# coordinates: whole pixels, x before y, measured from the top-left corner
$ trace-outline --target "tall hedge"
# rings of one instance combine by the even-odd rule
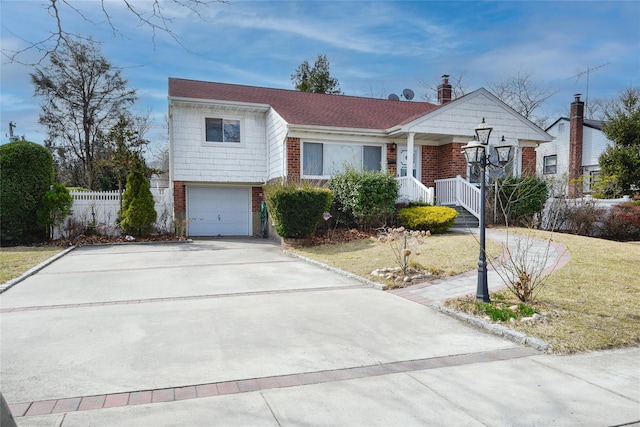
[[[305,238],[312,234],[322,219],[322,214],[330,209],[332,198],[331,190],[325,188],[311,187],[301,187],[291,184],[273,184],[265,187],[265,195],[270,215],[274,222],[276,230],[279,236],[287,238]]]
[[[44,228],[38,225],[37,211],[41,204],[43,197],[54,182],[54,173],[53,158],[46,148],[36,143],[25,141],[16,141],[0,146],[0,192],[1,241],[6,244],[13,244],[28,243],[44,237]]]
[[[155,205],[148,180],[143,173],[137,172],[132,172],[127,175],[126,189],[123,195],[122,209],[120,213],[121,225],[124,231],[134,236],[140,237],[148,235],[153,231],[153,227],[157,217],[157,213],[155,210]]]
[[[395,202],[398,196],[398,184],[394,177],[386,173],[371,171],[358,171],[353,168],[349,168],[343,173],[332,177],[328,184],[333,194],[334,200],[334,208],[352,218],[361,227],[368,229],[382,225],[394,214]]]

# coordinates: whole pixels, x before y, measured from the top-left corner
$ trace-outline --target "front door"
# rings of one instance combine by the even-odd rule
[[[398,145],[398,157],[397,176],[402,177],[407,176],[407,154],[408,150],[406,145]],[[420,180],[420,169],[416,166],[421,164],[421,160],[419,156],[420,152],[419,147],[414,146],[413,155],[413,175],[416,179]]]

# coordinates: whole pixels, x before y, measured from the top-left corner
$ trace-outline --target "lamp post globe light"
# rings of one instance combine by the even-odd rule
[[[493,147],[498,157],[498,164],[495,164],[490,161],[490,151],[489,138],[493,128],[487,124],[483,118],[482,123],[475,128],[476,140],[470,142],[462,148],[468,164],[473,167],[479,167],[480,171],[480,213],[479,224],[480,234],[479,238],[480,242],[480,251],[478,265],[478,275],[476,295],[476,301],[490,302],[488,286],[486,252],[486,241],[485,237],[486,227],[486,169],[488,166],[503,167],[508,163],[511,156],[512,146],[505,143],[504,135],[501,140],[502,145],[494,146]]]

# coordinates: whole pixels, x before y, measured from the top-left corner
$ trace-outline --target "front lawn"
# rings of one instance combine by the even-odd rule
[[[550,344],[553,352],[562,354],[636,345],[640,344],[640,244],[618,242],[566,234],[532,231],[533,235],[545,239],[550,238],[566,247],[570,254],[570,260],[567,265],[552,272],[546,280],[531,308],[540,313],[547,313],[539,320],[525,323],[505,321],[504,325],[545,341]],[[295,249],[300,254],[372,280],[371,271],[378,268],[394,266],[392,254],[388,246],[372,238],[344,243],[332,244]],[[477,267],[478,244],[474,236],[465,234],[445,234],[428,237],[421,254],[415,259],[424,266],[445,276],[473,270]],[[473,297],[445,302],[446,306],[482,317],[486,317],[486,307],[478,307]],[[520,302],[505,290],[491,295],[496,307],[513,307]],[[501,253],[500,245],[487,239],[489,256],[495,256]],[[382,279],[376,279],[388,285],[393,285]]]
[[[0,283],[4,283],[9,280],[18,277],[29,270],[42,262],[59,253],[65,249],[56,247],[23,247],[6,247],[0,248]]]
[[[328,244],[292,249],[296,253],[355,274],[373,281],[379,282],[390,287],[396,287],[403,284],[392,282],[381,277],[372,277],[371,272],[377,269],[399,267],[394,261],[392,249],[388,243],[383,243],[374,238],[367,238],[343,243]],[[455,275],[477,268],[479,252],[479,244],[473,235],[465,233],[446,233],[433,235],[424,239],[419,248],[419,255],[412,254],[410,259],[421,266],[436,277],[442,277]],[[501,245],[487,239],[487,249],[488,257],[495,257],[502,253]]]

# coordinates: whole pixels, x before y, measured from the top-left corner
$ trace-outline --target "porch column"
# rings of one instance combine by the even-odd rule
[[[407,176],[413,176],[414,164],[414,160],[413,156],[414,152],[414,139],[415,133],[410,131],[407,138]]]

